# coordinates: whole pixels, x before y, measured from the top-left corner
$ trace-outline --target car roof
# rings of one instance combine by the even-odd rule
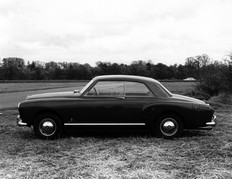
[[[92,80],[98,80],[96,81],[103,80],[126,80],[130,81],[145,82],[156,83],[160,83],[160,82],[152,78],[142,76],[130,75],[100,75],[102,76],[97,76]]]

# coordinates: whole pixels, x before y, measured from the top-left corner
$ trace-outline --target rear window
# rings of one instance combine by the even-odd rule
[[[142,97],[149,96],[153,96],[153,94],[145,84],[137,82],[126,82],[125,85],[126,90],[125,91],[125,96],[137,96]]]

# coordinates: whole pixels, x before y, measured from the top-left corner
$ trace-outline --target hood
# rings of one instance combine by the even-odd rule
[[[190,102],[198,104],[206,104],[204,101],[194,98],[182,95],[174,94],[173,93],[171,98],[177,100],[181,101]]]
[[[75,96],[73,95],[77,96],[81,96],[80,95],[79,93],[75,93],[72,91],[68,91],[70,92],[59,92],[49,93],[35,94],[27,97],[27,100],[36,99],[52,98],[69,98]]]

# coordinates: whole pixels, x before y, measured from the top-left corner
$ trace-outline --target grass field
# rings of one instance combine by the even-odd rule
[[[166,140],[161,138],[151,137],[141,133],[135,133],[131,134],[127,133],[89,133],[67,134],[62,138],[57,140],[51,141],[40,140],[36,138],[30,128],[20,128],[15,125],[16,110],[10,110],[6,111],[0,116],[1,120],[0,131],[0,154],[1,158],[0,163],[0,178],[139,178],[232,178],[232,139],[231,106],[217,106],[218,125],[211,131],[186,131],[182,137],[172,140]]]
[[[169,90],[174,93],[181,94],[187,94],[192,91],[196,84],[196,82],[188,82],[184,81],[186,82],[162,82],[163,85]]]
[[[73,133],[65,134],[61,139],[50,141],[37,139],[30,128],[21,128],[16,126],[15,119],[18,113],[16,110],[10,110],[0,111],[3,113],[0,117],[0,178],[100,178],[104,179],[109,178],[144,178],[144,179],[157,178],[232,178],[232,109],[231,104],[226,105],[218,103],[214,100],[212,104],[216,111],[218,125],[211,131],[185,131],[182,137],[171,140],[167,140],[160,138],[150,136],[144,133],[132,132],[134,133],[106,133],[102,132],[94,133]],[[185,85],[185,89],[181,89],[183,85],[173,84],[178,90],[184,92],[192,88]],[[167,86],[171,91],[175,92],[175,88],[171,89]]]
[[[63,88],[79,86],[84,86],[88,81],[84,82],[75,82],[57,83],[59,82],[51,83],[8,83],[0,83],[0,94],[2,93],[21,92],[28,91],[32,91],[48,89]],[[172,92],[174,92],[180,94],[184,94],[192,90],[195,84],[195,82],[162,82],[163,85]],[[181,89],[180,87],[181,85]]]
[[[0,83],[0,94],[3,93],[19,92],[30,91],[43,90],[47,89],[64,88],[69,87],[73,87],[77,86],[77,82],[69,82],[67,83]],[[83,85],[83,86],[87,83],[85,82],[79,82],[78,85]]]
[[[88,82],[86,81],[62,81],[58,82],[56,81],[52,81],[48,83],[47,81],[39,82],[29,81],[31,82],[24,81],[20,83],[18,81],[14,83],[0,83],[0,111],[3,109],[11,109],[16,108],[18,103],[24,100],[25,100],[26,96],[41,93],[48,93],[53,92],[68,91],[79,90],[83,88],[83,86]],[[164,86],[166,84],[170,91],[181,94],[185,94],[190,95],[192,94],[188,92],[193,89],[194,83],[190,82],[164,82]],[[178,83],[180,87],[182,88],[178,88]]]

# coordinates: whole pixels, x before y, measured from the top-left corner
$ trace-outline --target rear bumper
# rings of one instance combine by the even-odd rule
[[[216,121],[215,123],[216,118],[216,115],[213,115],[212,120],[209,122],[207,122],[205,127],[201,127],[198,129],[205,130],[211,130],[215,125],[216,127]]]
[[[20,115],[18,115],[17,118],[17,125],[21,127],[26,126],[28,126],[27,123],[22,122],[21,117],[20,119]]]

